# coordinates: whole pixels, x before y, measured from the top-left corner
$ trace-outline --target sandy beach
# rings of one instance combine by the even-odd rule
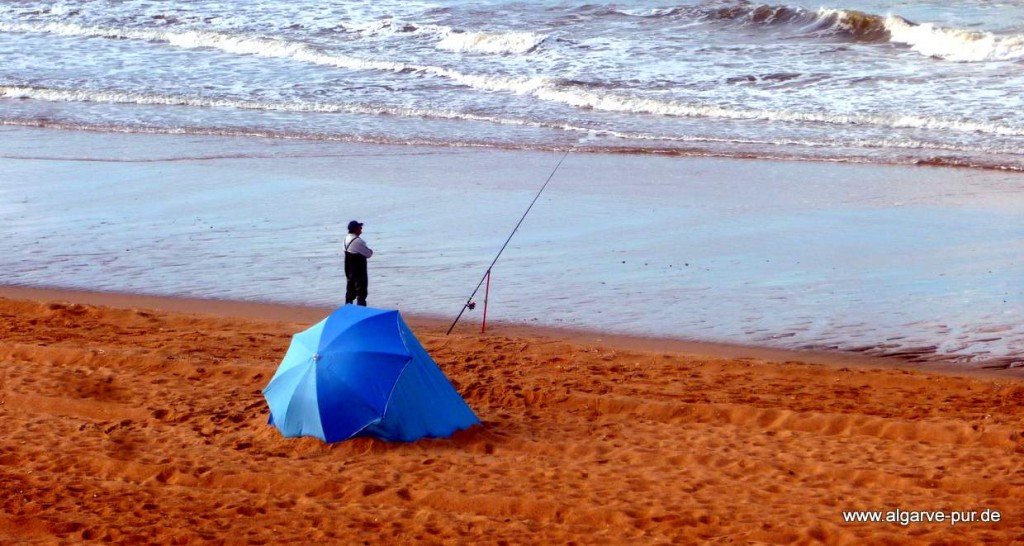
[[[0,424],[0,481],[5,491],[0,512],[0,543],[51,544],[70,542],[275,544],[290,543],[541,543],[614,544],[637,543],[878,543],[1007,544],[1024,540],[1024,382],[1014,377],[925,373],[793,353],[790,359],[686,353],[636,339],[630,349],[623,341],[498,325],[482,336],[473,324],[445,337],[446,324],[414,318],[409,324],[485,425],[447,439],[396,445],[363,438],[331,445],[312,439],[285,439],[267,423],[267,407],[260,392],[276,368],[292,335],[317,319],[322,309],[5,288],[0,296]],[[846,523],[843,512],[876,511],[883,523]],[[977,521],[950,523],[953,512]]]
[[[936,2],[858,0],[834,6],[799,0],[762,5],[741,0],[586,2],[414,2],[22,0],[0,3],[0,491],[0,545],[99,542],[131,544],[1024,544],[1024,98],[1024,13],[987,0]],[[369,249],[369,305],[399,311],[483,423],[446,438],[399,444],[363,438],[329,445],[311,438],[287,439],[270,425],[263,393],[293,338],[341,306],[346,289],[344,243],[354,219]],[[277,377],[315,400],[330,398],[295,367]],[[409,392],[411,373],[397,389],[371,379],[378,394]],[[290,408],[283,422],[321,430]],[[397,404],[388,419],[426,416]],[[284,411],[272,388],[275,420]]]

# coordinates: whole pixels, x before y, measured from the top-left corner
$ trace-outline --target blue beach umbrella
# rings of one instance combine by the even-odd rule
[[[341,441],[356,436],[370,436],[389,441],[413,441],[423,437],[447,437],[456,431],[479,423],[478,419],[441,371],[396,311],[349,305],[345,305],[312,327],[295,335],[278,369],[263,392],[270,409],[271,421],[286,437],[313,436],[327,442]]]

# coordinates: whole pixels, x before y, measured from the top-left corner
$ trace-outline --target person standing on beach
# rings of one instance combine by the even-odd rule
[[[368,281],[367,260],[373,255],[373,251],[367,246],[361,237],[363,223],[353,220],[348,223],[348,234],[345,241],[345,273],[347,281],[345,304],[356,303],[361,306],[366,306],[366,300],[368,292]]]

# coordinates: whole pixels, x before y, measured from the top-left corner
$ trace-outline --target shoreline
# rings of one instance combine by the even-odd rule
[[[1024,200],[1018,176],[925,171],[915,168],[580,154],[567,159],[500,263],[490,307],[507,328],[541,325],[564,336],[643,338],[646,345],[687,346],[721,355],[724,347],[775,351],[770,358],[787,359],[786,351],[850,355],[930,369],[1024,368],[1024,296],[1014,275],[1021,242],[1013,223]],[[450,321],[477,275],[558,159],[551,153],[267,141],[258,139],[105,134],[99,137],[39,129],[9,132],[10,202],[0,213],[12,228],[0,246],[10,258],[2,270],[6,284],[120,292],[320,306],[335,305],[344,281],[339,278],[340,225],[355,217],[368,222],[374,249],[372,304],[415,311],[417,318]],[[45,143],[48,157],[35,160],[13,158],[37,153]]]
[[[400,140],[343,138],[326,138],[309,135],[285,135],[268,132],[236,131],[205,131],[189,133],[169,129],[165,130],[150,128],[143,130],[120,129],[116,127],[40,123],[5,120],[0,122],[0,130],[4,127],[122,135],[152,135],[258,139],[289,142],[306,142],[312,144],[348,144],[449,150],[453,153],[464,151],[487,151],[533,153],[567,153],[591,155],[632,156],[749,161],[809,163],[832,165],[857,165],[883,167],[900,167],[979,171],[1024,175],[1024,165],[976,162],[967,162],[954,157],[935,156],[926,158],[896,158],[880,159],[869,156],[835,156],[789,155],[747,152],[733,152],[682,148],[678,149],[641,148],[613,146],[583,148],[576,145],[520,146],[511,144],[477,143],[462,143],[455,145],[445,141],[418,141],[412,142]],[[60,158],[24,155],[7,157],[8,159],[31,160],[96,161],[90,158]],[[224,159],[224,157],[194,158],[195,159]],[[140,161],[162,161],[156,159]]]
[[[773,362],[801,362],[825,365],[834,368],[853,366],[860,368],[889,369],[956,375],[1016,379],[1024,379],[1024,367],[1000,368],[975,365],[951,364],[947,362],[910,363],[894,357],[880,357],[840,351],[782,349],[771,347],[660,337],[650,337],[582,329],[512,323],[498,321],[488,323],[488,335],[531,337],[634,351],[670,353],[701,357],[733,359],[754,359]],[[69,303],[95,305],[116,308],[146,308],[166,312],[197,314],[272,321],[282,323],[315,323],[329,314],[333,308],[277,303],[197,298],[81,290],[50,287],[45,288],[14,285],[0,285],[0,298],[42,302],[65,301]],[[413,327],[444,333],[451,324],[448,319],[430,315],[403,312],[402,316]],[[454,333],[468,334],[480,326],[478,322],[460,321]]]

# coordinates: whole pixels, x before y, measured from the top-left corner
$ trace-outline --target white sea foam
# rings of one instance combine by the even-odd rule
[[[392,37],[403,34],[435,37],[438,41],[435,47],[440,50],[471,53],[512,55],[529,53],[538,47],[548,37],[545,35],[522,31],[466,32],[442,25],[426,24],[398,21],[392,18],[351,24],[346,27],[349,31],[357,33],[364,37]]]
[[[170,32],[160,30],[89,27],[65,23],[33,24],[0,24],[0,31],[17,32],[43,32],[63,35],[142,40],[165,43],[180,48],[211,48],[234,54],[286,58],[314,64],[348,69],[399,72],[405,71],[422,73],[450,80],[471,88],[486,91],[530,95],[544,101],[560,103],[582,109],[650,115],[742,120],[753,120],[926,129],[981,133],[1005,136],[1024,136],[1024,128],[980,121],[945,119],[914,115],[852,114],[783,110],[730,108],[713,105],[661,100],[611,93],[600,93],[560,84],[553,78],[470,74],[443,67],[359,58],[322,52],[304,44],[269,38],[241,36],[223,33],[194,31]],[[307,102],[303,108],[313,108]]]
[[[373,70],[397,72],[406,71],[421,72],[449,79],[470,87],[492,91],[507,91],[521,94],[530,93],[552,81],[548,78],[538,77],[512,77],[475,75],[435,66],[365,59],[342,55],[324,53],[306,45],[277,39],[241,36],[217,32],[195,31],[174,32],[143,29],[120,29],[83,26],[65,23],[31,24],[10,24],[0,23],[0,31],[48,33],[69,36],[78,36],[141,40],[166,43],[172,46],[191,49],[210,48],[234,54],[284,58],[288,58],[319,65],[358,70]]]
[[[377,20],[353,23],[346,25],[346,29],[366,37],[389,37],[401,34],[411,34],[415,35],[430,34],[442,36],[453,30],[449,27],[430,24],[421,24],[396,20],[392,18],[386,18]]]
[[[924,55],[961,62],[1000,61],[1016,60],[1024,58],[1024,35],[999,36],[990,32],[981,32],[937,27],[933,23],[913,24],[899,17],[890,16],[885,19],[885,27],[890,33],[892,42],[909,45],[914,50]]]
[[[652,141],[688,143],[787,146],[814,148],[842,146],[853,146],[861,148],[877,148],[928,149],[952,152],[988,152],[1011,153],[1015,150],[942,145],[911,140],[871,140],[859,139],[848,142],[833,138],[825,142],[802,139],[763,139],[721,138],[687,135],[664,135],[596,128],[573,124],[481,115],[448,110],[417,108],[383,107],[342,103],[251,101],[231,99],[216,99],[197,96],[173,96],[141,94],[110,90],[80,90],[48,89],[18,86],[0,86],[0,99],[27,99],[52,102],[77,102],[169,106],[183,106],[203,108],[226,108],[305,113],[341,113],[471,121],[499,125],[545,128],[584,134],[583,140],[592,140],[596,136],[630,142]],[[282,137],[286,135],[259,133],[263,136]]]
[[[373,36],[383,34],[389,35],[394,33],[394,29],[396,24],[392,18],[370,21],[346,25],[347,30],[367,36]]]
[[[53,102],[78,102],[170,106],[186,106],[204,108],[230,108],[252,110],[321,113],[385,114],[391,115],[445,118],[464,117],[454,112],[420,110],[408,108],[392,108],[376,107],[358,104],[311,102],[256,101],[218,98],[207,98],[199,96],[177,96],[133,93],[120,91],[47,89],[18,86],[0,86],[0,98],[13,99],[28,99]],[[494,121],[481,116],[481,120]],[[466,116],[467,120],[474,116]]]
[[[65,36],[94,37],[148,41],[168,44],[177,47],[189,49],[210,48],[233,54],[295,59],[316,64],[352,69],[399,71],[417,68],[403,63],[367,60],[346,56],[325,54],[303,44],[278,39],[236,35],[218,32],[198,31],[183,31],[177,32],[147,29],[138,29],[95,27],[84,26],[71,23],[47,23],[43,24],[23,23],[0,23],[0,32],[46,33]]]
[[[547,36],[528,32],[463,32],[449,31],[437,45],[439,49],[460,52],[495,54],[523,54],[533,51],[545,40]]]
[[[529,126],[580,132],[592,132],[592,128],[560,123],[550,123],[531,120],[472,114],[449,110],[420,108],[382,107],[355,103],[260,101],[203,97],[199,96],[178,96],[134,93],[114,90],[87,90],[53,89],[18,86],[0,86],[0,99],[27,99],[50,102],[79,102],[113,104],[128,104],[146,106],[184,106],[202,108],[226,108],[304,113],[342,113],[459,120],[490,123],[500,125]]]
[[[609,94],[600,94],[582,90],[543,86],[533,92],[541,99],[569,104],[578,108],[588,108],[597,110],[683,117],[698,117],[724,119],[822,123],[838,125],[861,125],[900,128],[921,128],[984,133],[1006,136],[1024,136],[1024,128],[998,125],[993,123],[942,119],[908,115],[860,115],[825,112],[804,112],[780,110],[764,110],[729,108],[711,105],[691,104]]]

